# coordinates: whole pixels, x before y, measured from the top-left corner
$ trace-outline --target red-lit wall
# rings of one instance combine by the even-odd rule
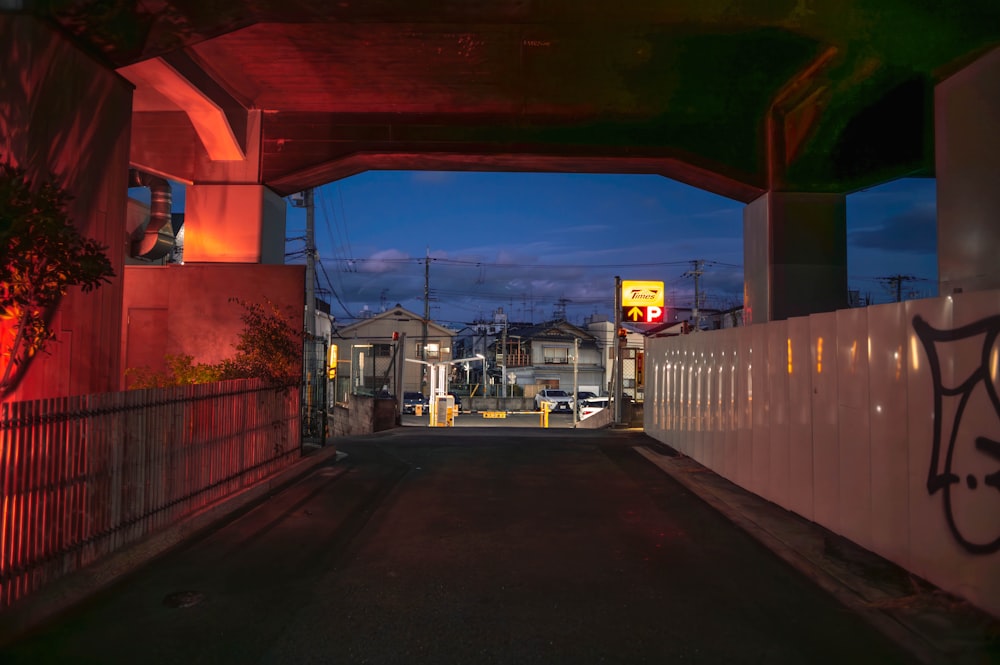
[[[117,390],[120,380],[120,347],[122,283],[121,277],[125,244],[125,213],[132,93],[131,86],[109,69],[77,50],[58,34],[29,16],[0,15],[0,57],[5,75],[0,91],[0,160],[8,159],[26,170],[33,179],[51,172],[74,197],[69,209],[81,232],[109,246],[108,255],[118,275],[112,282],[89,294],[70,291],[51,320],[58,339],[49,346],[49,353],[36,356],[27,366],[15,391],[4,399],[19,400]]]
[[[136,367],[165,368],[165,355],[191,355],[196,363],[215,363],[235,354],[234,346],[243,327],[241,316],[244,310],[229,298],[261,303],[271,301],[286,315],[297,331],[301,329],[304,310],[305,267],[300,265],[215,264],[213,263],[158,266],[126,266],[125,272],[124,309],[121,355],[123,368]]]

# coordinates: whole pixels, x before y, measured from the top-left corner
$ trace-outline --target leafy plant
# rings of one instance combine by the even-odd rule
[[[264,304],[248,302],[238,298],[231,298],[229,302],[235,302],[245,309],[241,317],[245,327],[239,335],[239,341],[235,346],[237,353],[232,359],[225,360],[221,363],[222,379],[260,377],[275,383],[283,383],[298,374],[301,358],[301,345],[302,333],[291,326],[275,305],[269,301]]]
[[[241,317],[244,327],[235,346],[236,354],[216,364],[194,364],[192,357],[187,355],[166,355],[167,370],[157,371],[147,368],[129,368],[125,374],[134,377],[130,387],[134,389],[175,386],[244,378],[262,378],[274,384],[284,384],[297,375],[301,356],[301,333],[292,326],[273,303],[250,303],[238,298],[231,298],[230,302],[238,303],[244,310]]]
[[[133,389],[156,388],[207,383],[221,380],[222,373],[219,365],[196,363],[191,355],[166,355],[167,369],[164,371],[156,371],[147,367],[126,369],[126,375],[134,378],[129,386]]]
[[[71,287],[79,286],[85,293],[97,288],[116,274],[104,252],[107,248],[95,240],[83,237],[73,224],[65,208],[72,197],[51,178],[40,183],[32,183],[26,178],[25,170],[0,162],[0,320],[6,329],[0,339],[0,360],[3,364],[3,373],[0,379],[0,397],[14,389],[19,369],[22,373],[28,361],[45,348],[55,334],[50,327],[51,317],[60,300]]]

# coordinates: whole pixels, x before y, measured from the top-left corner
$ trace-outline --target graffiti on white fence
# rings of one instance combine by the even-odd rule
[[[927,488],[930,495],[941,492],[948,526],[954,538],[970,554],[990,554],[1000,551],[1000,534],[996,519],[1000,512],[1000,428],[1000,400],[998,396],[998,365],[1000,361],[1000,315],[990,317],[953,329],[936,329],[919,315],[914,317],[912,325],[926,352],[934,389],[934,431]],[[943,373],[942,355],[950,361],[948,376]],[[963,364],[956,359],[972,356],[977,361]]]

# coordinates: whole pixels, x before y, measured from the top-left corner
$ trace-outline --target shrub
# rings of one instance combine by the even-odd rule
[[[235,345],[236,354],[216,364],[195,364],[189,355],[167,356],[167,370],[158,372],[149,368],[129,368],[125,374],[134,378],[129,388],[134,389],[185,385],[243,378],[262,378],[272,383],[283,384],[296,379],[300,366],[302,333],[293,328],[273,303],[252,303],[233,297],[230,301],[243,307],[242,319],[244,326]]]
[[[97,288],[116,274],[104,252],[106,248],[95,240],[83,237],[73,224],[65,208],[72,197],[51,178],[39,184],[28,181],[23,170],[5,162],[0,164],[0,318],[5,329],[0,336],[0,360],[3,364],[3,373],[0,379],[0,396],[4,396],[13,390],[32,358],[44,349],[55,334],[50,325],[52,315],[61,299],[71,287],[79,286],[85,293]]]

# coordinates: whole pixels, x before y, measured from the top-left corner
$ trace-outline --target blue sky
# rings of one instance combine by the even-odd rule
[[[724,308],[742,304],[742,204],[654,175],[390,172],[366,172],[316,190],[316,241],[323,268],[318,272],[319,288],[339,319],[398,303],[415,312],[423,312],[424,258],[430,254],[431,317],[441,322],[459,324],[489,316],[500,306],[516,321],[545,320],[564,307],[569,321],[579,323],[589,314],[613,315],[614,278],[665,281],[667,305],[689,306],[693,301],[692,261],[705,260],[700,287],[706,294],[706,306]],[[893,297],[883,278],[903,274],[921,279],[904,282],[904,291],[928,296],[936,293],[935,180],[908,178],[848,196],[849,286],[881,303]],[[301,208],[288,212],[289,262],[300,262],[305,215]]]
[[[656,175],[369,171],[316,189],[316,242],[322,266],[318,270],[318,294],[331,303],[333,314],[341,321],[351,320],[366,308],[375,312],[398,303],[419,314],[423,311],[425,256],[430,255],[431,318],[456,327],[486,317],[502,306],[514,321],[544,321],[563,309],[571,322],[580,323],[593,313],[613,317],[614,278],[664,281],[668,306],[690,307],[694,297],[693,260],[705,261],[700,285],[707,307],[726,308],[742,304],[743,267],[742,204]],[[884,278],[901,275],[917,278],[903,282],[903,297],[936,296],[937,282],[935,179],[902,179],[847,196],[848,286],[877,304],[894,298],[893,286]],[[287,223],[287,262],[303,262],[305,212],[290,206]],[[174,194],[174,211],[183,211],[184,187],[177,185]],[[148,190],[139,187],[129,194],[148,200]]]

